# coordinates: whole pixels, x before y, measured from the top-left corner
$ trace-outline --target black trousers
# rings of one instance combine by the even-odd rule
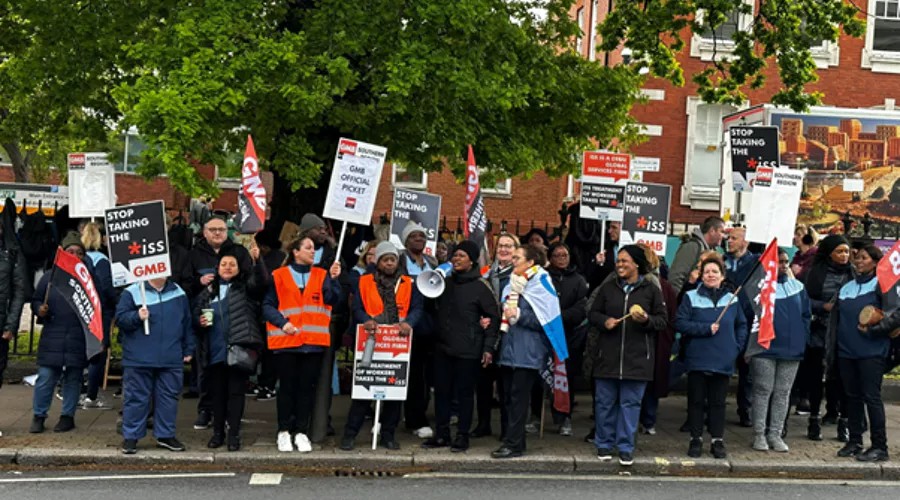
[[[725,405],[728,386],[729,376],[723,374],[692,371],[688,373],[688,422],[692,439],[702,437],[704,422],[704,408],[708,412],[709,420],[708,426],[711,437],[715,439],[724,438],[725,416]]]
[[[499,392],[502,392],[502,383],[500,373],[500,369],[497,365],[493,363],[487,367],[480,370],[477,386],[477,391],[476,408],[479,428],[487,429],[491,429],[493,400],[495,383],[497,383]]]
[[[0,387],[2,387],[4,372],[8,365],[9,349],[10,345],[10,341],[0,338]]]
[[[836,362],[831,365],[831,369],[826,373],[824,388],[825,392],[826,408],[826,413],[830,413],[842,417],[847,417],[847,396],[843,385],[841,373],[840,363]]]
[[[474,394],[481,365],[480,359],[465,359],[449,356],[437,350],[434,357],[436,432],[437,437],[450,440],[450,430],[451,402],[455,400],[458,404],[458,421],[457,430],[459,436],[468,436],[470,431],[473,418],[474,400]]]
[[[736,365],[738,374],[738,384],[736,396],[737,406],[737,411],[739,416],[745,415],[749,417],[751,405],[752,387],[752,381],[749,364],[745,361],[743,353],[737,357]]]
[[[809,398],[811,416],[819,416],[823,397],[823,378],[825,369],[824,362],[825,351],[824,348],[807,346],[804,356],[799,368],[797,377],[800,382],[800,393],[805,395]]]
[[[278,427],[278,432],[287,431],[293,434],[299,433],[308,434],[311,415],[315,398],[315,391],[324,352],[309,353],[285,352],[274,355],[278,377],[279,388],[276,400]]]
[[[427,335],[416,335],[412,344],[412,350],[410,360],[409,385],[407,395],[407,399],[404,403],[405,426],[412,431],[430,425],[426,414],[430,396],[430,383],[433,379],[433,347],[434,343],[433,338]]]
[[[866,414],[868,412],[870,434],[873,448],[887,450],[885,412],[881,394],[881,389],[884,365],[884,360],[880,358],[856,359],[849,359],[839,358],[838,362],[847,398],[845,410],[849,419],[850,442],[862,444],[863,425]]]
[[[395,436],[395,432],[400,420],[402,401],[383,401],[381,404],[381,411],[379,418],[381,426],[380,431],[381,438],[386,441],[393,440]],[[344,437],[355,438],[358,434],[364,423],[366,415],[374,402],[370,400],[353,400],[350,406],[346,425],[344,429]]]
[[[224,362],[207,366],[205,370],[212,402],[213,429],[215,435],[224,435],[227,421],[230,436],[239,436],[241,419],[244,413],[246,385],[249,377],[246,373],[228,366]]]
[[[514,451],[524,452],[526,448],[526,435],[525,428],[528,418],[529,401],[532,396],[532,389],[540,379],[538,371],[533,369],[502,367],[502,374],[504,393],[504,400],[503,404],[506,410],[507,422],[506,430],[503,436],[503,445]]]
[[[277,372],[273,352],[265,346],[260,349],[260,370],[257,379],[258,386],[274,392],[277,382]]]

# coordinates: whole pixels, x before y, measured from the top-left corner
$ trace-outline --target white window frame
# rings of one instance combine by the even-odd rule
[[[693,33],[690,46],[690,57],[699,57],[702,61],[725,60],[733,53],[735,45],[734,41],[730,39],[720,39],[706,38],[702,35],[698,33]],[[738,30],[743,31],[748,30],[753,21],[753,14],[740,14],[738,21]],[[701,10],[696,13],[697,21],[702,23],[705,13]],[[754,6],[754,0],[743,0],[744,4]]]
[[[578,54],[581,55],[583,54],[584,33],[586,33],[584,24],[585,22],[585,10],[586,4],[579,7],[576,11],[576,21],[578,25],[580,32],[576,39],[576,45]]]
[[[511,197],[512,193],[512,178],[506,178],[504,183],[503,181],[497,183],[498,185],[503,183],[504,187],[498,189],[485,187],[485,184],[481,181],[484,170],[479,167],[479,180],[481,191],[483,195],[498,197]]]
[[[423,169],[421,172],[421,178],[420,182],[407,182],[403,181],[399,182],[397,180],[397,173],[398,169],[406,170],[406,167],[398,163],[392,163],[392,186],[396,187],[419,190],[427,190],[428,173]]]
[[[687,96],[687,115],[684,174],[680,197],[680,204],[689,206],[693,209],[702,210],[719,210],[721,190],[721,179],[719,185],[701,185],[693,182],[693,173],[692,168],[695,143],[695,134],[698,106],[707,105],[699,96]],[[707,144],[708,147],[715,146],[721,152],[721,128],[719,138],[715,144]],[[746,108],[746,104],[734,111]],[[721,172],[721,161],[717,171]]]
[[[900,74],[900,51],[895,52],[891,51],[879,51],[873,49],[875,25],[874,21],[870,22],[866,22],[866,34],[865,43],[862,54],[861,67],[869,69],[874,72],[885,73]],[[878,0],[868,0],[867,12],[873,21],[876,14],[876,4]],[[896,19],[900,22],[900,16]]]
[[[835,67],[839,65],[840,53],[840,48],[838,42],[823,41],[821,45],[814,46],[810,48],[813,59],[816,65],[817,69],[826,69],[830,67]]]

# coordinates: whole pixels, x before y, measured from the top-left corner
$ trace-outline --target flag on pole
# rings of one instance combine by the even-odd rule
[[[475,160],[472,146],[468,145],[467,173],[466,190],[464,212],[465,221],[463,225],[464,233],[465,238],[476,243],[481,250],[484,246],[487,220],[484,208],[484,202],[480,190],[479,175]]]
[[[251,136],[248,135],[248,139],[246,147],[242,170],[242,187],[239,195],[238,232],[245,234],[257,233],[263,229],[266,217],[266,192],[261,180],[256,152]]]
[[[103,330],[100,298],[87,265],[78,257],[66,252],[60,247],[57,252],[50,285],[60,293],[78,317],[83,328],[86,342],[86,353],[88,360],[102,351]]]
[[[777,277],[778,277],[778,252],[777,239],[773,239],[761,256],[758,264],[743,285],[741,291],[753,308],[754,316],[753,329],[758,329],[757,340],[758,344],[765,349],[769,349],[771,342],[775,337],[774,324],[774,319]]]
[[[893,246],[889,252],[885,254],[877,266],[876,271],[877,277],[882,293],[887,293],[900,279],[900,239]]]

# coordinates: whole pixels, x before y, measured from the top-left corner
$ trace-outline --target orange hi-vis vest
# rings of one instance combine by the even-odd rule
[[[303,345],[311,345],[329,347],[331,340],[330,331],[331,307],[324,303],[323,285],[327,275],[325,270],[314,266],[310,269],[309,280],[302,292],[298,289],[288,265],[275,270],[272,274],[279,303],[279,312],[293,325],[301,329],[298,334],[288,335],[280,328],[267,322],[267,342],[269,350],[275,350],[299,347]]]
[[[362,302],[367,314],[373,318],[383,313],[384,309],[384,303],[378,291],[373,274],[366,274],[361,277],[359,283],[359,291]],[[398,281],[395,291],[395,297],[398,309],[399,322],[403,322],[407,318],[410,306],[413,286],[412,285],[412,279],[408,276],[401,276]]]

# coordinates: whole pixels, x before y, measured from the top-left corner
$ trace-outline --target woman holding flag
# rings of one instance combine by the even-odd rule
[[[528,416],[529,398],[533,386],[538,382],[540,371],[546,368],[552,351],[559,360],[565,360],[567,356],[565,337],[558,299],[549,274],[543,268],[546,263],[546,256],[542,248],[529,244],[517,248],[512,256],[513,273],[519,280],[526,280],[524,286],[517,299],[511,297],[512,283],[508,284],[503,290],[504,316],[510,323],[508,332],[502,336],[499,363],[502,369],[504,415],[507,420],[502,445],[492,453],[492,457],[500,459],[522,456],[526,448],[525,427]]]
[[[660,288],[644,277],[649,271],[647,258],[643,249],[636,245],[626,245],[619,250],[616,268],[617,279],[604,282],[600,287],[589,313],[589,321],[594,327],[589,335],[586,355],[592,358],[595,393],[595,443],[600,461],[611,461],[615,447],[618,451],[620,465],[633,464],[634,436],[638,426],[642,399],[647,383],[654,379],[656,335],[667,326],[667,313]]]
[[[849,441],[836,453],[841,457],[855,456],[857,460],[867,462],[888,460],[885,413],[881,395],[881,388],[885,363],[891,344],[891,338],[882,331],[872,331],[865,325],[859,324],[860,312],[867,306],[882,308],[882,295],[875,272],[876,265],[883,255],[875,245],[867,245],[858,251],[854,260],[856,277],[841,287],[830,319],[829,330],[829,341],[836,341],[837,362],[847,401],[846,413],[848,417]],[[871,447],[863,452],[862,441],[866,414],[868,414],[871,440]]]
[[[754,433],[753,450],[764,451],[788,452],[789,448],[783,440],[782,432],[789,407],[790,393],[800,362],[803,358],[809,337],[811,316],[810,303],[803,284],[791,276],[789,257],[784,250],[778,249],[778,271],[775,289],[775,305],[773,321],[774,336],[769,343],[760,341],[761,336],[757,324],[752,328],[745,356],[750,366],[751,379],[753,383],[752,404],[751,408]]]

